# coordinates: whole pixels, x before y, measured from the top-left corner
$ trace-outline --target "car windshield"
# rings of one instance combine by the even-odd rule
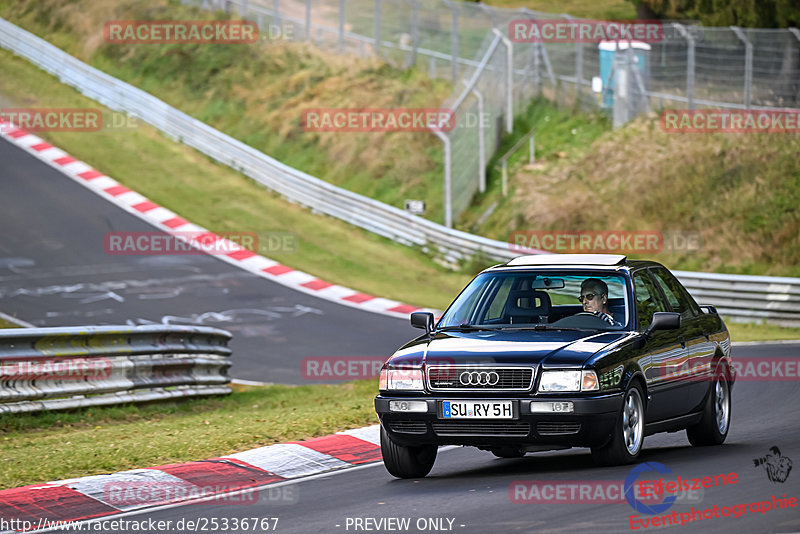
[[[475,278],[463,291],[443,316],[436,328],[463,329],[470,327],[495,328],[578,329],[617,330],[625,328],[629,323],[627,280],[623,275],[592,272],[571,271],[557,271],[537,272],[533,271],[484,273]]]

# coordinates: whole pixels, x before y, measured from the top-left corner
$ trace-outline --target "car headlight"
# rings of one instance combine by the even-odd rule
[[[384,391],[391,390],[397,390],[420,391],[424,390],[423,383],[423,374],[421,369],[384,369],[380,371],[379,385],[379,389]]]
[[[541,376],[541,380],[538,390],[541,392],[565,392],[594,391],[599,390],[599,383],[595,372],[590,370],[572,370],[568,371],[544,371]]]

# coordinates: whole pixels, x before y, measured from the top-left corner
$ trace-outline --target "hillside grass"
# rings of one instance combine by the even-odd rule
[[[510,168],[510,194],[481,225],[475,219],[491,198],[480,201],[470,212],[473,231],[506,242],[513,231],[540,230],[571,231],[655,231],[700,234],[699,248],[629,255],[661,261],[672,269],[783,276],[800,276],[800,165],[800,134],[685,134],[662,132],[656,112],[638,119],[617,131],[592,126],[585,115],[579,118],[574,141],[562,138],[550,147],[537,141],[537,162],[532,166],[521,160]],[[566,132],[571,120],[548,111],[553,127],[536,120],[535,127]],[[500,187],[494,178],[493,187]]]
[[[499,0],[484,0],[485,3],[491,6],[507,8],[517,8],[526,7],[534,11],[556,14],[568,14],[574,17],[590,19],[599,19],[624,20],[636,18],[636,7],[630,0]]]

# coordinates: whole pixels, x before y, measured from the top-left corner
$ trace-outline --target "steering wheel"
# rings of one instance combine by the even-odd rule
[[[595,314],[591,312],[587,312],[584,311],[580,312],[571,316],[572,317],[585,316],[589,316],[594,317],[599,319],[599,317]]]

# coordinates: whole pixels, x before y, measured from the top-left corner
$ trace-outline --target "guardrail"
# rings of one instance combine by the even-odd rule
[[[227,371],[231,364],[231,350],[227,345],[232,336],[229,332],[209,327],[148,325],[136,327],[124,326],[104,326],[6,329],[0,331],[0,413],[19,413],[149,401],[231,393]]]
[[[374,200],[335,186],[284,164],[166,104],[148,93],[110,76],[82,62],[45,41],[5,20],[0,18],[0,45],[29,60],[87,96],[115,110],[126,112],[150,124],[169,136],[246,175],[289,200],[403,244],[420,246],[426,252],[443,257],[446,262],[457,263],[476,256],[499,261],[506,261],[518,255],[510,249],[509,244],[445,227]],[[681,272],[678,277],[701,303],[717,305],[722,313],[743,320],[765,320],[787,326],[800,326],[800,310],[791,300],[800,290],[800,279],[744,276]]]

